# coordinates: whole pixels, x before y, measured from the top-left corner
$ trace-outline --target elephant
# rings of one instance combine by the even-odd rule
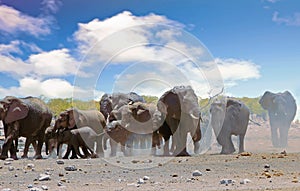
[[[294,98],[290,92],[286,91],[282,93],[273,93],[269,91],[266,91],[263,95],[259,101],[259,102],[263,109],[267,110],[269,115],[269,122],[271,127],[271,131],[272,145],[275,147],[281,147],[283,148],[288,146],[288,132],[291,125],[291,123],[294,119],[296,114],[297,108],[296,102]],[[279,130],[279,134],[278,136],[278,132]]]
[[[226,101],[217,101],[211,104],[210,109],[211,118],[210,121],[211,124],[218,142],[222,147],[221,154],[231,154],[235,152],[235,149],[231,137],[233,135],[239,136],[239,153],[244,152],[244,139],[247,129],[249,120],[250,112],[248,107],[243,103],[239,101],[233,99],[229,99]]]
[[[16,152],[15,144],[13,142],[14,139],[16,142],[19,136],[26,137],[24,152],[23,156],[27,157],[28,148],[31,143],[38,141],[36,149],[34,158],[38,159],[42,158],[41,152],[44,140],[44,133],[46,128],[50,125],[52,117],[52,113],[48,107],[41,99],[34,97],[19,98],[12,96],[6,96],[4,99],[0,100],[0,113],[1,119],[4,124],[5,136],[6,138],[2,150],[0,158],[4,159],[8,157],[8,150],[10,151],[11,157],[17,159]]]
[[[75,127],[75,128],[71,130],[69,129],[60,129],[58,132],[57,138],[58,144],[57,149],[57,153],[59,153],[60,144],[64,143],[68,144],[68,148],[67,153],[70,153],[70,149],[72,146],[75,150],[76,154],[82,158],[88,158],[86,157],[96,158],[98,157],[96,153],[94,151],[94,142],[97,142],[97,146],[103,144],[98,142],[102,142],[102,134],[104,133],[98,134],[91,128],[87,126],[85,126],[80,128],[79,129]],[[84,152],[84,155],[80,154],[79,147],[81,147],[83,152]]]
[[[100,104],[100,112],[104,115],[107,122],[108,123],[113,121],[117,119],[110,115],[113,110],[117,110],[123,106],[129,104],[127,103],[131,103],[140,102],[145,103],[145,101],[143,97],[134,92],[129,92],[131,93],[121,93],[105,94],[101,97]],[[115,142],[114,139],[109,139],[109,136],[104,136],[105,141],[104,139],[105,144],[108,141],[106,141],[108,138],[111,146],[111,155],[114,156],[117,148],[118,142]],[[131,140],[131,142],[135,139],[140,139],[144,137],[145,136],[141,136],[130,134],[130,137],[126,140]],[[121,144],[122,146],[121,148],[124,153],[124,146],[127,144]],[[111,131],[110,136],[116,130],[119,128],[117,128],[113,131]],[[104,148],[106,148],[106,146],[104,143]]]
[[[191,86],[176,86],[163,94],[158,101],[157,106],[158,110],[162,113],[161,119],[163,120],[162,124],[153,136],[155,138],[152,140],[156,140],[160,137],[158,135],[164,137],[166,143],[164,146],[164,155],[169,155],[169,148],[168,139],[172,134],[172,140],[174,143],[175,149],[172,155],[179,156],[191,156],[186,150],[187,134],[190,133],[194,142],[194,149],[195,153],[198,151],[200,146],[201,132],[200,128],[201,114],[197,96]]]
[[[126,135],[126,140],[124,140],[125,137],[118,136],[122,139],[119,139],[117,135],[112,135],[112,139],[116,142],[120,142],[125,147],[125,143],[129,149],[132,149],[134,144],[132,137],[138,137],[139,142],[138,143],[142,149],[146,149],[146,147],[149,137],[149,143],[151,138],[154,131],[158,129],[159,126],[157,122],[160,120],[155,120],[154,115],[157,111],[155,104],[148,104],[140,102],[134,102],[136,103],[131,103],[124,105],[121,107],[112,111],[110,115],[110,120],[112,120],[107,126],[114,130],[115,133],[117,129],[118,130]],[[112,156],[116,155],[115,154],[115,149],[116,148],[112,147]]]
[[[56,134],[52,132],[57,132],[58,129],[74,129],[75,127],[80,128],[87,126],[94,130],[95,134],[102,134],[104,129],[106,125],[106,122],[104,117],[102,113],[96,110],[80,110],[76,108],[70,108],[65,111],[61,112],[58,118],[56,119],[54,127],[52,130],[47,132],[48,134],[46,141],[46,144],[50,145],[50,138],[56,138],[52,136]],[[97,142],[97,145],[96,152],[99,156],[103,156],[104,154],[102,144],[102,140],[101,142]],[[75,153],[71,156],[75,157]],[[65,155],[64,158],[65,158],[69,157]]]

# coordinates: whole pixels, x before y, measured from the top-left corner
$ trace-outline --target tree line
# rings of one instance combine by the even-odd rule
[[[88,101],[76,100],[72,100],[72,98],[67,98],[61,99],[63,98],[47,99],[43,97],[41,98],[48,104],[49,108],[53,111],[54,115],[59,115],[59,113],[69,108],[74,107],[80,109],[86,110],[91,109],[95,109],[99,110],[100,108],[99,101],[92,100]],[[267,115],[267,111],[266,111],[260,106],[259,101],[260,97],[254,98],[243,97],[241,98],[234,98],[234,99],[242,101],[244,104],[248,106],[252,114],[260,115],[260,116],[264,117]],[[202,109],[202,114],[208,113],[209,109],[208,103],[209,99],[200,99],[199,97],[199,104]],[[146,102],[149,103],[155,103],[158,101],[158,97],[152,96],[143,96]]]

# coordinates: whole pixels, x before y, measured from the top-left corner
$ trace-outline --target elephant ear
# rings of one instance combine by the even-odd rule
[[[5,118],[5,123],[10,123],[24,118],[27,117],[29,110],[28,106],[22,102],[18,100],[13,100],[10,105]]]
[[[259,102],[263,109],[268,110],[272,109],[273,101],[276,95],[275,94],[268,91],[267,90],[261,98]]]

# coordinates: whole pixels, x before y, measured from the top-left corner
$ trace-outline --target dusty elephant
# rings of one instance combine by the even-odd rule
[[[12,157],[16,157],[16,148],[14,148],[13,140],[15,140],[19,137],[26,137],[26,141],[24,151],[24,156],[28,156],[27,155],[29,144],[37,140],[38,142],[36,150],[34,157],[38,159],[42,158],[41,152],[44,140],[44,133],[46,128],[51,124],[52,114],[50,110],[44,102],[38,98],[33,97],[21,98],[17,98],[12,96],[8,96],[0,101],[0,112],[2,122],[3,120],[6,138],[2,150],[0,158],[4,159],[8,157],[8,150],[10,150]]]
[[[110,114],[110,118],[113,119],[107,126],[113,126],[117,125],[126,130],[127,140],[121,139],[123,140],[116,139],[116,135],[112,137],[115,142],[122,142],[131,150],[134,144],[132,137],[138,137],[138,142],[137,143],[141,149],[146,149],[147,142],[148,142],[147,138],[150,137],[149,144],[150,146],[151,138],[153,132],[158,129],[159,125],[157,124],[158,120],[155,120],[154,115],[157,111],[155,105],[138,102],[134,102],[136,103],[132,103],[124,105],[118,109],[114,109]],[[115,150],[112,150],[112,155],[115,155]],[[123,131],[118,131],[121,132]]]
[[[131,93],[121,93],[105,94],[101,97],[100,104],[100,112],[104,115],[107,122],[107,123],[111,123],[110,125],[112,125],[112,123],[111,122],[116,120],[115,116],[111,115],[111,113],[114,109],[116,111],[119,109],[123,106],[128,104],[129,103],[141,102],[145,103],[145,101],[143,97],[138,95],[134,92],[129,92]],[[125,151],[125,147],[126,143],[122,144],[123,140],[121,140],[115,139],[111,137],[112,138],[111,140],[109,136],[105,136],[104,139],[105,144],[107,139],[108,139],[111,147],[111,155],[114,156],[117,149],[118,143],[121,143],[121,148],[123,152]],[[127,140],[130,140],[130,145],[135,138],[139,139],[145,137],[143,136],[139,136],[137,137],[131,134],[130,133],[128,138],[127,136]],[[109,135],[111,135],[116,132],[120,132],[120,128],[110,127],[107,129],[115,129],[111,131],[110,131]],[[118,137],[118,135],[116,135],[112,137]],[[106,148],[106,146],[104,143],[104,148]]]
[[[294,119],[296,114],[297,108],[297,106],[294,98],[290,92],[286,91],[282,93],[273,93],[267,90],[261,98],[259,102],[263,109],[268,110],[270,126],[271,126],[271,133],[272,143],[274,147],[287,147],[288,145],[288,133],[291,123]],[[278,134],[278,129],[279,131],[279,137]]]
[[[59,153],[60,144],[64,143],[68,144],[68,148],[67,153],[70,153],[70,149],[72,146],[75,150],[76,154],[82,158],[86,158],[89,157],[94,158],[98,157],[96,153],[94,151],[94,144],[96,141],[97,145],[101,145],[102,139],[103,133],[99,134],[95,133],[95,131],[91,128],[87,126],[86,126],[79,128],[80,129],[75,128],[71,130],[67,129],[60,130],[58,133],[57,138],[58,143],[57,148],[57,153]],[[84,151],[84,155],[81,154],[79,150],[81,146],[83,153]]]
[[[244,152],[244,138],[247,130],[249,119],[250,112],[248,107],[244,104],[242,102],[231,99],[228,99],[225,104],[225,101],[221,102],[215,102],[211,104],[210,111],[211,117],[210,121],[216,137],[218,142],[222,147],[221,154],[230,154],[236,151],[235,150],[231,137],[233,135],[239,136],[239,153]]]
[[[54,134],[52,135],[56,135],[51,132],[55,132],[59,129],[63,129],[65,128],[69,129],[73,129],[76,125],[77,128],[85,127],[87,126],[94,130],[95,134],[101,134],[106,125],[106,122],[104,117],[102,113],[96,110],[80,110],[75,108],[71,108],[61,113],[60,114],[57,120],[56,118],[54,128],[52,129],[53,130],[48,132],[49,135]],[[103,151],[102,142],[97,142],[96,152],[99,156],[103,156],[104,155]],[[48,137],[46,140],[46,144],[50,144],[49,139],[50,141],[51,136],[46,136]],[[64,156],[65,159],[68,156]]]
[[[195,148],[194,146],[195,154],[198,150],[200,145],[201,133],[200,127],[201,115],[200,109],[198,103],[198,99],[193,89],[189,86],[175,86],[174,88],[164,93],[160,98],[157,104],[157,108],[162,114],[162,118],[164,121],[161,126],[156,133],[161,134],[165,139],[166,143],[164,147],[164,155],[169,155],[169,148],[168,139],[172,134],[172,139],[174,142],[175,149],[172,155],[179,156],[189,156],[189,154],[186,150],[187,134],[190,133],[194,142]],[[154,137],[156,138],[152,140],[157,140],[157,135],[155,133]]]

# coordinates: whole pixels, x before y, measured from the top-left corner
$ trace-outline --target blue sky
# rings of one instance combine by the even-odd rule
[[[211,79],[213,83],[218,83],[221,77],[227,95],[255,97],[261,96],[265,90],[277,92],[288,90],[300,101],[300,79],[299,75],[300,47],[300,2],[296,0],[228,0],[224,1],[210,0],[191,0],[187,1],[177,0],[146,1],[136,0],[114,0],[110,1],[96,0],[85,1],[73,0],[0,0],[0,97],[8,95],[25,96],[32,95],[36,96],[43,95],[50,98],[59,97],[98,98],[104,92],[135,90],[143,94],[150,94],[159,95],[170,86],[179,84],[186,80],[195,88],[198,95],[202,97],[208,96],[211,89],[219,89],[219,84],[209,84],[205,79]],[[197,50],[201,50],[205,58],[211,54],[218,70],[213,76],[206,76],[205,72],[198,70],[189,60],[178,54],[185,51],[192,57],[196,55]],[[116,49],[132,45],[133,39],[148,43],[161,41],[162,47],[142,46],[127,49],[115,57],[107,63]],[[192,37],[197,38],[199,42],[188,41]],[[176,51],[170,51],[169,46],[175,47]],[[161,24],[168,26],[164,28]]]

